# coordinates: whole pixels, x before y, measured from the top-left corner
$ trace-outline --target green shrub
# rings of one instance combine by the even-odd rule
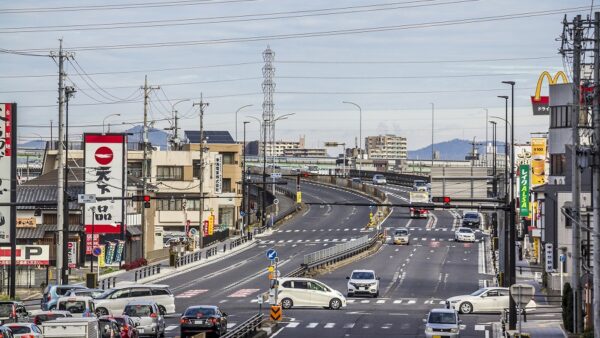
[[[582,333],[581,338],[594,338],[594,331],[593,327],[590,328],[585,330],[583,334]]]

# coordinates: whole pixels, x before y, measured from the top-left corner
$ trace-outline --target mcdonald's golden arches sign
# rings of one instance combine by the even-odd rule
[[[548,71],[543,71],[540,76],[537,83],[535,95],[531,97],[531,99],[533,110],[533,115],[549,115],[550,112],[549,107],[549,96],[542,96],[541,91],[544,79],[548,80],[549,86],[557,83],[559,78],[562,79],[563,83],[568,83],[568,79],[564,72],[559,71],[552,77]]]

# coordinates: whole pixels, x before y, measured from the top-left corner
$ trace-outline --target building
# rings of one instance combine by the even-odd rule
[[[270,142],[266,142],[266,155],[270,157],[273,156],[279,157],[286,156],[284,151],[293,151],[297,149],[305,149],[305,137],[301,136],[297,142],[293,141],[285,141],[281,140],[274,143]],[[250,156],[262,156],[263,150],[263,142],[259,140],[247,142],[246,149],[246,154]]]
[[[288,157],[328,157],[327,150],[323,148],[289,148],[283,150],[283,156]]]
[[[369,159],[398,159],[403,160],[407,159],[407,139],[404,137],[387,134],[388,135],[369,136],[365,138],[366,150]]]

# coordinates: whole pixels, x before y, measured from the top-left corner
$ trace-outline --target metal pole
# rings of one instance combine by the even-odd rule
[[[200,110],[199,114],[200,126],[200,138],[199,142],[200,160],[199,186],[200,194],[200,218],[199,220],[200,228],[199,245],[201,249],[203,247],[204,225],[203,215],[204,207],[203,189],[204,177],[204,135],[203,122],[204,108],[210,104],[203,102],[203,94],[201,93],[200,103],[193,103],[193,107],[194,106],[198,105]]]
[[[245,105],[237,109],[235,113],[235,141],[237,144],[238,140],[238,115],[239,111],[247,107],[254,106],[251,104],[247,105]]]
[[[343,101],[342,103],[350,104],[356,106],[359,110],[359,156],[362,162],[358,162],[358,165],[359,177],[362,177],[361,173],[362,171],[363,148],[362,129],[362,108],[357,104],[353,102],[347,101]]]
[[[248,202],[247,193],[248,189],[246,181],[247,181],[246,176],[246,125],[251,122],[245,121],[243,123],[243,157],[242,188],[242,208],[244,212],[244,216],[242,218],[242,228],[241,235],[244,236],[244,231],[247,231],[246,227],[248,226],[248,210],[247,206]]]
[[[600,137],[593,137],[596,151],[594,154],[595,159],[593,167],[593,188],[592,192],[593,198],[593,217],[594,223],[593,227],[596,231],[593,237],[593,247],[596,248],[593,257],[593,300],[592,304],[593,308],[591,312],[593,317],[594,337],[600,337],[600,254],[597,253],[600,245],[600,217]],[[596,12],[594,18],[594,38],[595,42],[594,51],[594,94],[593,119],[594,135],[600,135],[600,12]]]
[[[68,252],[69,226],[69,198],[68,187],[69,165],[68,163],[69,159],[68,155],[69,149],[68,131],[69,109],[69,103],[70,99],[75,92],[74,87],[65,87],[66,110],[65,119],[65,139],[64,143],[65,147],[65,163],[64,184],[64,188],[63,192],[64,196],[64,211],[63,230],[63,241],[61,249],[63,258],[61,272],[61,278],[62,284],[68,284],[68,260],[67,262]]]
[[[431,103],[432,110],[431,112],[432,116],[431,135],[431,165],[430,176],[432,172],[434,164],[434,103]]]
[[[263,161],[262,184],[262,208],[261,227],[264,228],[266,227],[266,153],[267,131],[267,121],[264,119],[262,125],[263,129]],[[272,143],[271,147],[275,146]]]
[[[486,166],[487,168],[489,164],[488,157],[488,150],[487,152],[488,146],[488,141],[489,143],[488,136],[488,128],[489,130],[488,121],[488,109],[486,108],[483,109],[486,111],[486,120],[485,127],[486,125],[485,136],[486,134],[485,140],[486,138],[485,147],[485,160]]]
[[[572,224],[572,268],[571,281],[573,288],[573,333],[581,333],[583,329],[581,302],[580,266],[581,262],[580,239],[580,176],[577,158],[577,152],[579,144],[579,137],[580,97],[581,72],[582,32],[581,15],[574,17],[573,60],[573,99],[572,116],[571,120],[572,124],[572,137],[571,170],[572,178],[571,182],[572,194],[572,216],[575,221]]]
[[[92,233],[91,243],[92,255],[91,253],[90,272],[92,273],[95,271],[93,270],[94,264],[94,257],[93,253],[94,247],[95,227],[95,207],[91,207],[92,215],[92,225],[91,229]]]

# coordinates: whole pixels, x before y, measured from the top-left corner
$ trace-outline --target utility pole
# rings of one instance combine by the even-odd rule
[[[204,177],[204,135],[203,122],[204,108],[210,104],[203,101],[203,96],[201,92],[200,102],[196,103],[193,103],[193,106],[199,106],[200,139],[199,140],[200,162],[199,184],[200,198],[200,217],[199,222],[200,228],[199,245],[201,249],[203,247],[204,225],[203,219],[204,205],[203,185]]]
[[[571,120],[572,124],[572,139],[571,170],[572,177],[571,181],[572,195],[572,216],[574,220],[572,223],[572,241],[573,245],[572,254],[572,268],[571,281],[573,289],[573,325],[574,333],[582,333],[583,327],[581,301],[582,290],[580,280],[580,265],[581,261],[580,240],[580,175],[577,158],[577,153],[579,146],[580,95],[581,73],[582,33],[581,15],[574,17],[573,26],[573,99],[572,116]]]
[[[147,193],[147,185],[149,165],[148,164],[148,151],[150,146],[148,136],[148,117],[149,95],[151,90],[155,90],[161,88],[158,86],[148,86],[147,75],[145,77],[144,85],[142,88],[144,91],[144,104],[143,127],[142,134],[143,132],[143,145],[142,143],[143,150],[142,173],[142,194],[144,197]],[[145,256],[147,235],[146,222],[147,224],[146,215],[146,209],[144,205],[142,205],[141,212],[142,236],[142,256]]]
[[[242,148],[243,155],[243,162],[242,169],[243,167],[242,178],[242,211],[243,209],[242,223],[241,236],[244,236],[246,232],[250,232],[245,228],[248,227],[249,211],[248,204],[248,199],[246,195],[248,189],[247,185],[246,172],[246,125],[251,122],[247,121],[243,121],[243,150]]]
[[[76,91],[73,87],[67,86],[65,89],[66,111],[65,118],[65,140],[64,144],[65,152],[65,163],[64,186],[63,195],[64,193],[64,209],[63,240],[61,249],[63,258],[62,262],[61,279],[63,284],[68,284],[68,254],[69,226],[70,223],[69,218],[69,196],[68,192],[69,160],[68,154],[69,152],[68,128],[69,122],[69,101]]]
[[[594,150],[593,171],[593,189],[596,191],[592,191],[593,201],[592,200],[594,226],[592,227],[595,231],[593,241],[594,252],[593,259],[593,308],[592,312],[594,332],[594,337],[600,337],[600,254],[597,253],[600,246],[600,149],[600,12],[596,12],[594,18],[594,77],[593,126],[594,144],[592,145]]]

